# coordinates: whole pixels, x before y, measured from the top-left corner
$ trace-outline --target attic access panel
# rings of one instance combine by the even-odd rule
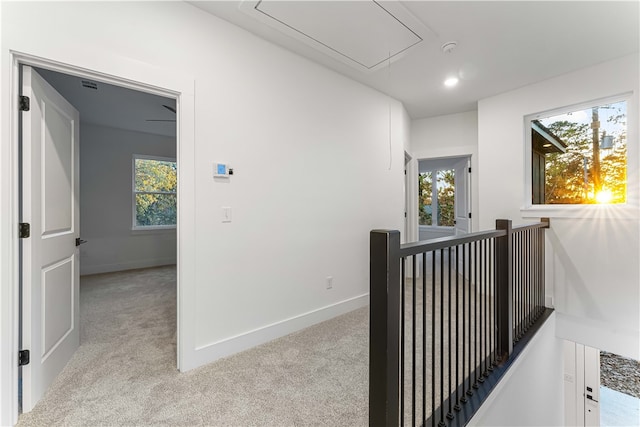
[[[254,6],[249,9],[246,3],[241,7],[249,14],[284,33],[299,40],[332,57],[363,71],[372,71],[390,61],[398,59],[403,52],[425,40],[426,37],[433,37],[433,33],[418,21],[410,12],[397,2],[354,1],[260,1],[250,3]]]

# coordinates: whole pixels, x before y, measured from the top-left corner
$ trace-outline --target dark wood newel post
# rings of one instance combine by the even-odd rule
[[[370,232],[370,338],[369,383],[369,426],[399,426],[399,398],[400,308],[400,231],[374,230]]]
[[[513,349],[513,310],[512,268],[513,246],[513,237],[512,220],[497,219],[496,222],[496,229],[505,231],[507,235],[496,238],[496,303],[498,348],[499,358],[509,357]]]

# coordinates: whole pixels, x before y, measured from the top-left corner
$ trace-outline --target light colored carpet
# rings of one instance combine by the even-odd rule
[[[61,425],[78,426],[128,425],[294,426],[311,425],[334,426],[366,426],[368,421],[368,308],[363,308],[288,336],[186,373],[176,371],[175,302],[175,267],[162,267],[150,269],[82,277],[81,286],[81,346],[71,361],[32,412],[20,416],[19,426]]]
[[[46,425],[93,426],[113,425],[310,426],[366,426],[368,422],[368,308],[360,309],[266,344],[186,373],[176,371],[176,305],[175,266],[82,277],[81,284],[81,346],[71,361],[33,411],[20,417],[19,426]],[[454,371],[449,386],[448,363],[459,366],[461,375],[465,372],[461,360],[449,359],[449,340],[456,342],[456,332],[442,336],[446,361],[441,361],[436,346],[435,373],[445,366],[444,378],[436,377],[436,390],[431,391],[431,309],[432,305],[431,274],[429,270],[426,281],[428,290],[423,300],[422,280],[418,281],[416,289],[416,383],[417,413],[421,414],[424,401],[427,414],[440,404],[440,383],[444,384],[445,395],[456,386]],[[413,379],[411,355],[412,339],[412,283],[410,279],[406,283],[404,414],[404,425],[409,425]],[[449,296],[439,285],[440,272],[436,272],[436,343],[440,342],[440,299],[444,301],[444,319],[448,326]],[[459,293],[468,282],[461,279],[459,287],[453,284],[453,313],[462,309]],[[425,353],[422,352],[422,332],[425,326]],[[426,322],[422,320],[423,301],[427,309]],[[475,321],[467,319],[467,327],[474,327]],[[426,388],[421,387],[423,374],[427,381]],[[475,351],[476,339],[468,339]],[[435,395],[436,405],[431,404],[431,394]],[[475,293],[474,299],[478,300],[482,293]],[[423,357],[426,370],[421,369]]]

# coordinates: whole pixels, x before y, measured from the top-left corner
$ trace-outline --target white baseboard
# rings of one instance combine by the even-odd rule
[[[369,305],[369,293],[345,300],[305,313],[232,337],[210,344],[196,348],[191,355],[183,355],[182,372],[213,362],[217,360],[284,336],[362,307]]]
[[[176,264],[176,258],[174,257],[167,258],[146,260],[138,260],[111,264],[89,265],[83,264],[81,260],[80,267],[80,275],[87,275],[105,273],[128,270],[153,267]]]

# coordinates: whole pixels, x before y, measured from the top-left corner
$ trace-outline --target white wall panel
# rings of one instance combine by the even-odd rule
[[[554,312],[540,329],[491,393],[486,401],[470,421],[468,426],[564,426],[563,373],[563,341],[555,337],[556,316]]]

